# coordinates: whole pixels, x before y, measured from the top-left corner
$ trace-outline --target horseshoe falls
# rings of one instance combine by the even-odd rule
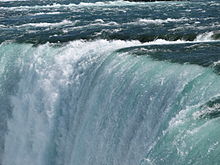
[[[220,165],[220,14],[220,0],[201,0],[158,2],[138,2],[98,0],[52,0],[48,1],[34,0],[0,0],[0,165]]]

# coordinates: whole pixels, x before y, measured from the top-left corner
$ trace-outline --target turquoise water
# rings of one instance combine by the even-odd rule
[[[220,71],[219,11],[220,5],[219,1],[204,1],[138,3],[118,1],[25,1],[0,0],[0,136],[0,165],[7,165],[173,165],[218,165],[220,161],[220,133],[219,129],[220,123],[220,79],[219,75]]]

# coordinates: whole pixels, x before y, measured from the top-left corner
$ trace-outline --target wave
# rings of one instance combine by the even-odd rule
[[[145,5],[147,6],[152,3],[155,4],[159,4],[162,2],[133,2],[121,0],[116,0],[114,1],[107,1],[89,2],[71,3],[67,4],[57,3],[56,2],[50,5],[44,5],[26,6],[25,5],[23,6],[5,7],[0,7],[0,9],[7,10],[15,10],[19,9],[20,10],[40,8],[65,8],[82,7],[96,7],[113,6],[140,6]],[[17,0],[1,0],[0,2],[12,1],[19,1]],[[176,6],[178,4],[172,4]],[[28,0],[23,0],[26,1]]]
[[[172,19],[174,18],[168,18],[166,19],[153,19],[155,20],[151,19],[138,19],[138,23],[142,23],[153,24],[160,24],[172,22],[184,22],[190,20],[186,18]]]
[[[23,6],[9,7],[0,7],[0,9],[7,10],[16,10],[18,9],[22,10],[31,9],[40,8],[38,9],[45,8],[53,8],[68,7],[73,7],[78,5],[76,4],[70,4],[66,5],[66,4],[53,3],[52,5],[48,5],[42,6],[44,5],[40,6],[42,5],[30,6]]]
[[[46,15],[53,15],[62,14],[62,12],[37,12],[39,13],[29,14],[31,16]]]
[[[64,8],[81,7],[95,7],[112,6],[131,6],[135,5],[140,6],[144,5],[148,6],[151,2],[145,3],[147,2],[133,2],[120,0],[115,0],[117,1],[101,1],[90,3],[92,2],[81,2],[77,4],[78,3],[61,4],[63,3],[54,3],[50,5],[44,5],[28,6],[24,6],[6,7],[0,7],[0,9],[8,10],[25,9],[23,10],[27,9],[42,8]],[[157,4],[161,2],[159,2],[155,3],[155,2],[152,3]],[[11,1],[13,0],[4,0],[6,1]],[[13,1],[18,1],[19,0],[15,0]]]
[[[0,2],[16,2],[21,1],[19,2],[23,1],[21,2],[27,1],[29,0],[0,0]]]
[[[0,28],[6,28],[8,26],[2,25],[0,23]]]
[[[77,22],[79,21],[77,21],[73,22],[68,20],[64,20],[60,22],[50,23],[46,22],[34,23],[23,24],[16,27],[25,27],[29,26],[38,27],[54,27],[59,26],[66,25],[70,24],[73,25]]]
[[[175,44],[179,44],[194,43],[194,44],[198,43],[215,42],[220,42],[220,39],[216,39],[216,37],[215,36],[219,34],[215,31],[211,32],[207,32],[200,34],[199,33],[193,41],[185,40],[181,39],[173,41],[162,39],[155,39],[154,41],[146,42],[142,43],[142,45],[166,45]]]
[[[117,1],[112,1],[100,2],[90,3],[86,2],[82,2],[78,5],[81,6],[123,6],[138,5],[142,5],[146,4],[145,5],[147,4],[143,2],[132,2],[120,0],[115,0]]]
[[[195,41],[213,41],[214,39],[213,35],[214,37],[214,32],[205,32],[207,33],[200,34],[196,37]]]
[[[23,10],[27,9],[42,8],[64,8],[62,7],[66,8],[79,7],[88,7],[92,6],[96,7],[95,6],[99,7],[108,6],[120,6],[137,5],[142,5],[147,3],[141,3],[125,1],[120,0],[118,1],[112,1],[100,2],[102,1],[98,2],[90,3],[82,2],[78,4],[73,3],[67,4],[54,3],[51,5],[46,5],[42,6],[38,5],[34,6],[24,6],[8,7],[0,7],[0,9],[9,10],[14,10],[19,9]]]
[[[107,22],[106,22],[101,19],[97,19],[93,21],[90,21],[92,22],[86,25],[82,25],[69,28],[69,30],[75,30],[82,29],[82,30],[87,28],[96,27],[109,27],[118,26],[121,24],[117,24],[119,23],[113,21]]]

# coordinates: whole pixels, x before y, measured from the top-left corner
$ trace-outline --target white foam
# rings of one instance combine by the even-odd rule
[[[220,60],[218,61],[213,63],[214,65],[215,66],[220,65]]]
[[[0,28],[5,28],[7,26],[0,24]]]
[[[212,37],[214,33],[212,32],[207,32],[202,34],[201,34],[196,37],[195,41],[211,41],[214,39]]]
[[[147,3],[142,3],[132,2],[120,0],[115,0],[117,1],[112,1],[102,2],[88,3],[82,2],[78,5],[81,6],[123,6],[138,5],[142,5]]]
[[[61,12],[40,12],[38,13],[30,14],[31,16],[44,15],[52,15],[61,14]]]
[[[25,27],[29,26],[38,27],[53,27],[65,25],[69,24],[73,24],[74,26],[74,23],[79,22],[77,21],[73,22],[68,20],[62,20],[64,21],[53,23],[42,22],[38,23],[33,23],[23,24],[16,27]]]
[[[80,26],[72,27],[68,30],[84,29],[83,28],[98,26],[103,27],[114,26],[118,26],[119,24],[118,23],[113,21],[108,22],[104,22],[102,19],[98,19],[93,22],[89,24]]]
[[[219,42],[220,40],[216,40],[212,38],[212,37],[214,33],[215,32],[205,32],[207,33],[199,34],[194,41],[178,40],[174,41],[170,41],[162,39],[157,39],[153,41],[144,43],[144,44],[149,45],[160,45],[173,44],[177,44],[192,43],[210,42]]]
[[[98,22],[103,23],[105,22],[101,19],[97,19],[93,22]]]
[[[139,19],[138,22],[140,23],[155,24],[160,24],[172,22],[179,22],[188,21],[188,19],[186,18],[175,19],[173,18],[168,18],[166,19]]]

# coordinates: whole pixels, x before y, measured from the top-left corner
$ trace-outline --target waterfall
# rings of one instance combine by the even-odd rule
[[[137,41],[108,41],[104,40],[88,41],[77,40],[61,45],[48,43],[36,46],[29,44],[3,43],[0,46],[0,123],[0,160],[2,165],[104,165],[165,164],[171,162],[175,164],[185,164],[189,163],[200,164],[206,164],[219,158],[219,120],[215,115],[219,108],[218,106],[220,76],[209,67],[185,63],[184,64],[154,59],[147,55],[143,56],[134,55],[129,51],[116,51],[122,48],[142,45]],[[214,117],[206,117],[213,114],[214,111]]]

